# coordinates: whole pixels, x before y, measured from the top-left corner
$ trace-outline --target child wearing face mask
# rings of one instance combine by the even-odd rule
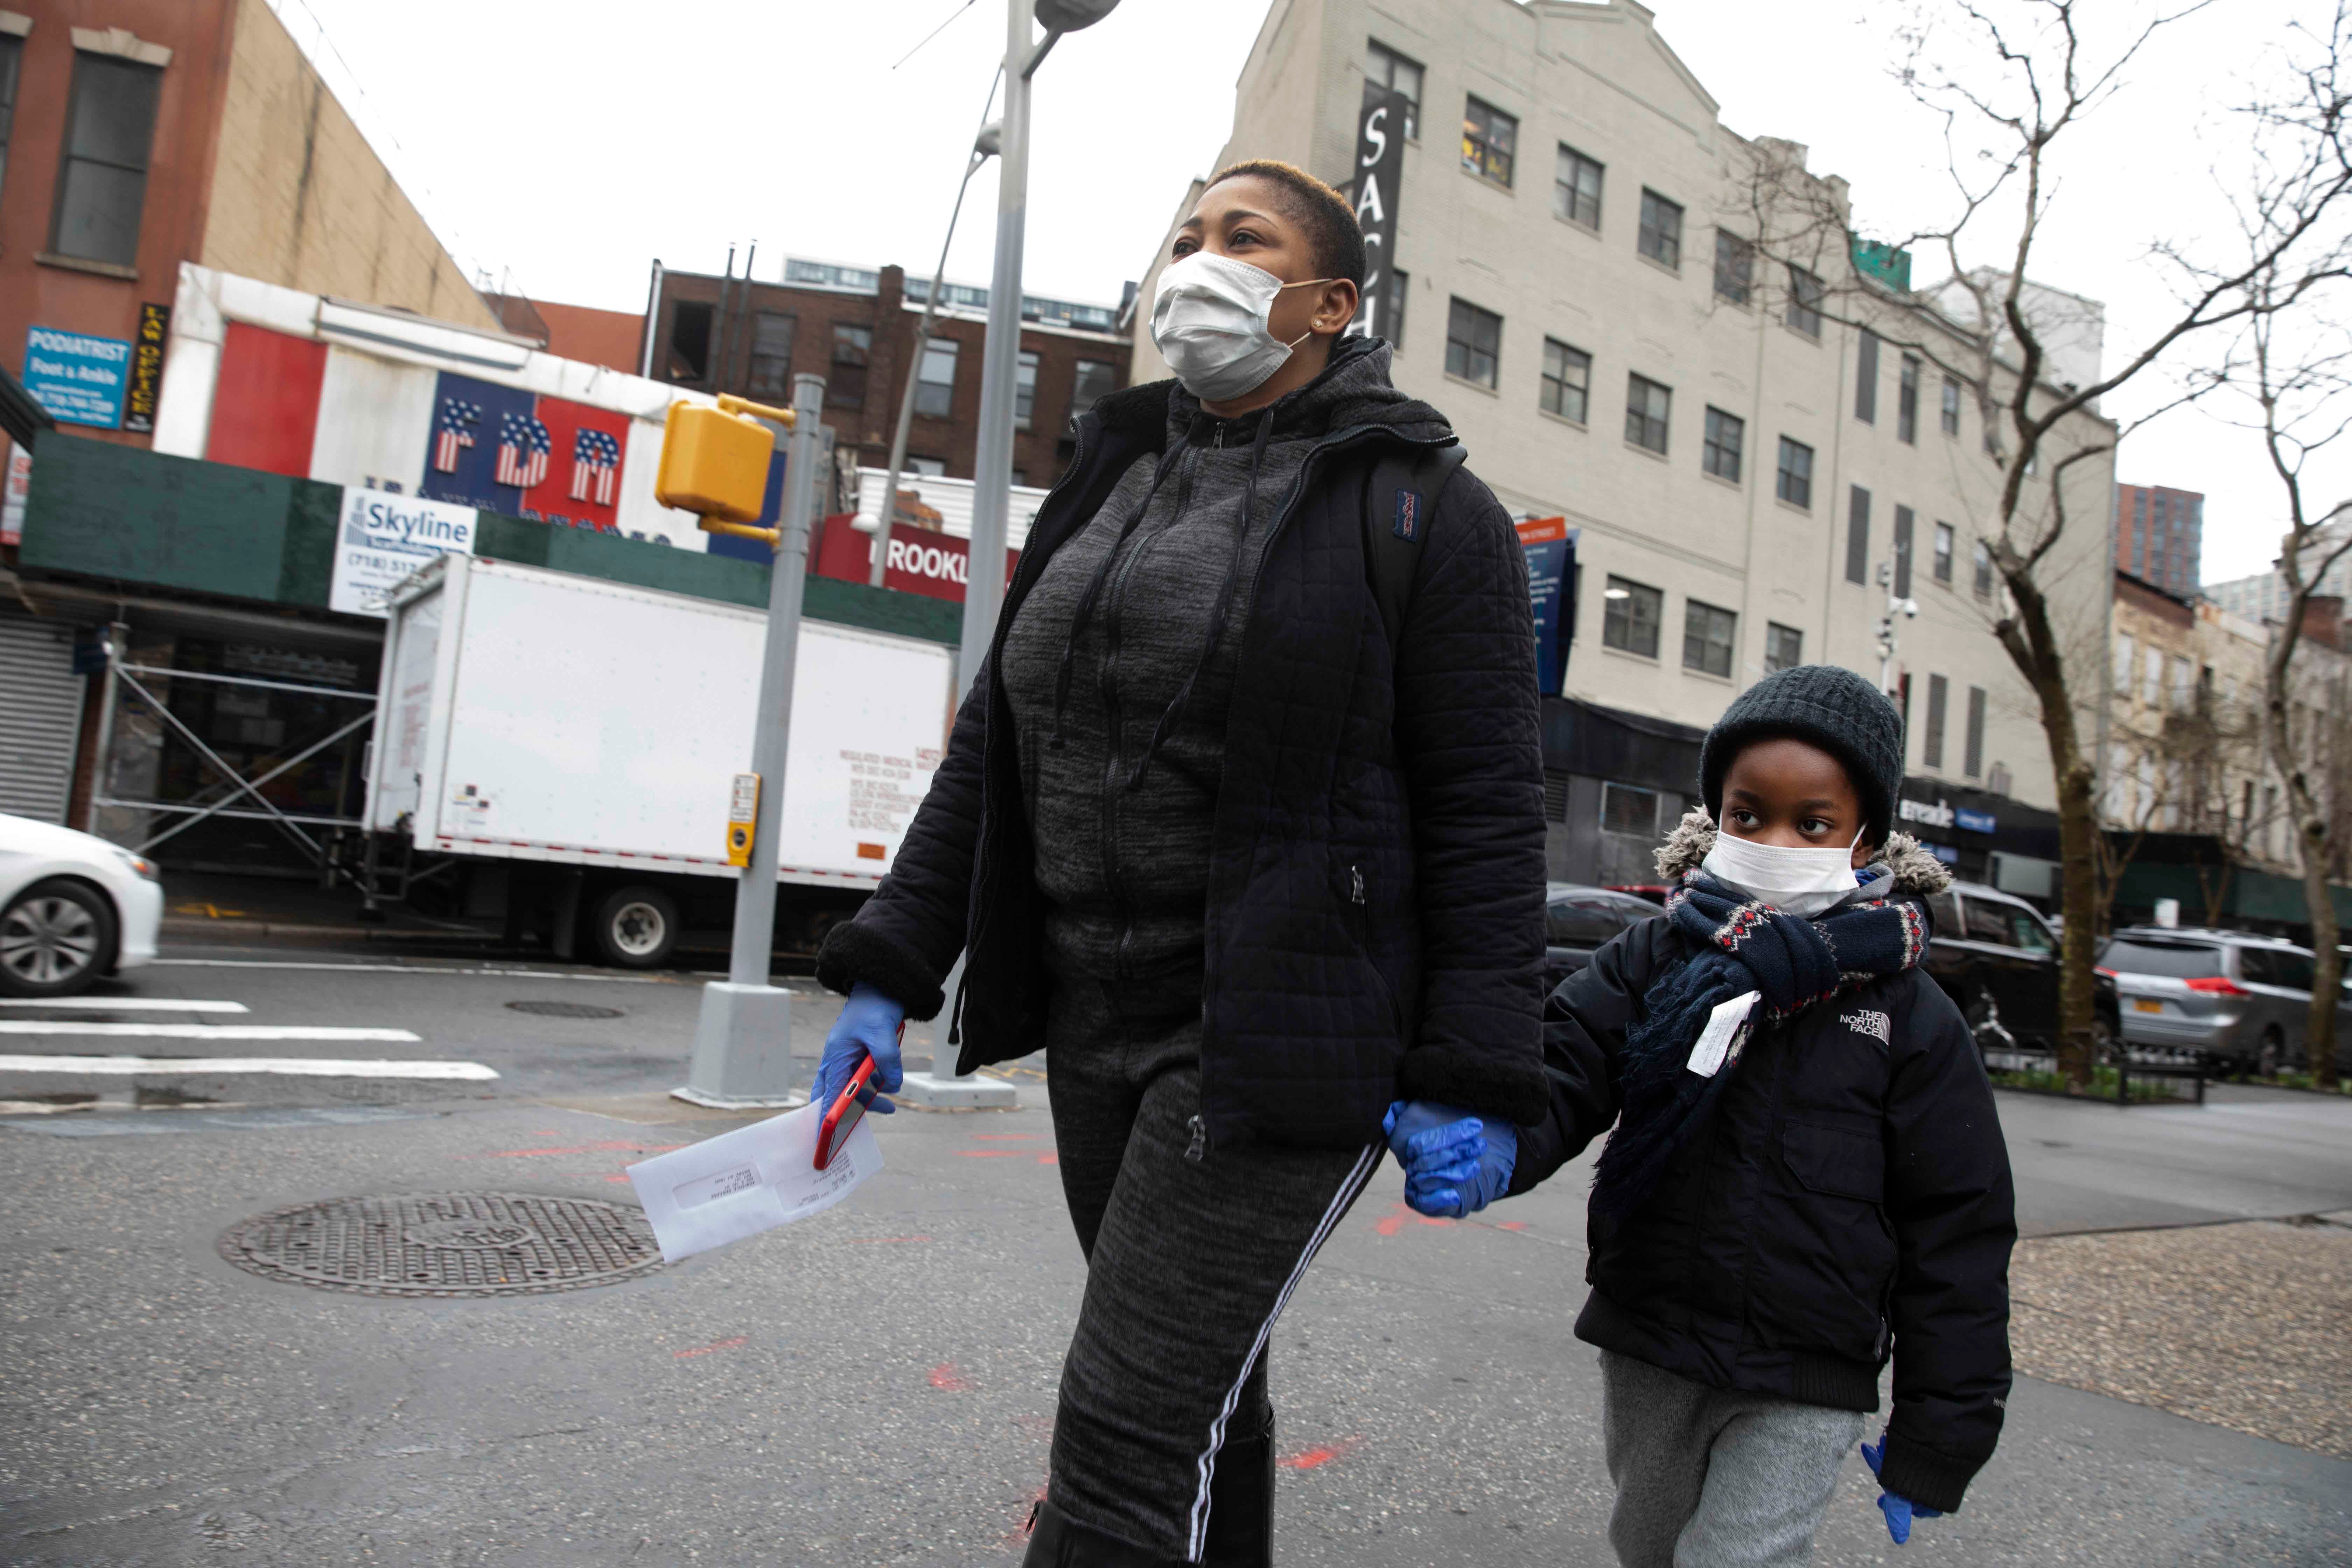
[[[1589,1296],[1575,1332],[1601,1350],[1606,1459],[1616,1491],[1610,1537],[1625,1568],[1719,1568],[1806,1562],[1844,1458],[1863,1436],[1891,1353],[1894,1406],[1876,1445],[1863,1444],[1892,1540],[1905,1542],[1914,1520],[1953,1511],[1997,1443],[2010,1380],[2006,1272],[2015,1232],[2010,1169],[1985,1071],[1961,1014],[1921,968],[1931,931],[1926,899],[1949,883],[1942,865],[1890,824],[1903,773],[1903,724],[1888,699],[1850,670],[1809,665],[1769,675],[1733,702],[1702,745],[1702,798],[1657,856],[1671,890],[1665,915],[1622,932],[1551,994],[1545,1014],[1552,1115],[1519,1134],[1513,1193],[1534,1185],[1615,1124],[1599,1163],[1589,1209]],[[1434,1208],[1460,1177],[1440,1151],[1407,1161],[1409,1199]]]

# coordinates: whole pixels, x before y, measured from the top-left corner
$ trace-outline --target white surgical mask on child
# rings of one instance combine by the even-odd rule
[[[1163,268],[1155,295],[1150,326],[1155,344],[1188,393],[1213,403],[1242,396],[1262,385],[1288,359],[1297,342],[1286,344],[1270,335],[1269,318],[1274,300],[1286,289],[1331,281],[1320,279],[1286,285],[1273,273],[1251,264],[1206,251],[1195,251]]]
[[[1852,848],[1860,842],[1860,828],[1853,844],[1842,848],[1777,846],[1740,838],[1721,828],[1700,868],[1709,875],[1788,913],[1808,919],[1832,907],[1859,885],[1852,863]]]

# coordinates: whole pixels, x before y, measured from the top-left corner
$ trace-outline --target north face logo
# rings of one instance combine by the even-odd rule
[[[1840,1021],[1857,1033],[1874,1038],[1884,1047],[1891,1045],[1891,1018],[1886,1013],[1874,1010],[1859,1010],[1843,1016]]]

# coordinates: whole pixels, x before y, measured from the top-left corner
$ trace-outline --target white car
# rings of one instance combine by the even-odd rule
[[[154,863],[97,837],[30,818],[0,814],[0,994],[26,997],[61,996],[83,991],[100,976],[152,963],[155,955],[163,900]]]

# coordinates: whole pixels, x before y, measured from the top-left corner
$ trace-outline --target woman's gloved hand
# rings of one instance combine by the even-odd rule
[[[1883,1490],[1876,1501],[1885,1516],[1891,1539],[1897,1545],[1906,1544],[1914,1520],[1943,1517],[1943,1510],[1917,1505],[1898,1495]],[[1876,1447],[1865,1442],[1860,1446],[1862,1455],[1874,1477],[1880,1472],[1887,1439],[1884,1431]]]
[[[1461,1218],[1486,1206],[1507,1190],[1516,1161],[1517,1130],[1508,1123],[1488,1120],[1454,1107],[1430,1101],[1396,1102],[1390,1107],[1382,1124],[1391,1147],[1406,1173],[1406,1201],[1416,1212],[1434,1217]]]
[[[869,1054],[877,1065],[871,1082],[877,1090],[887,1092],[898,1090],[903,1078],[899,1044],[905,1016],[903,1007],[869,984],[856,984],[826,1041],[811,1093],[811,1104],[827,1108]],[[870,1112],[887,1114],[896,1110],[893,1103],[877,1096],[868,1107]]]

